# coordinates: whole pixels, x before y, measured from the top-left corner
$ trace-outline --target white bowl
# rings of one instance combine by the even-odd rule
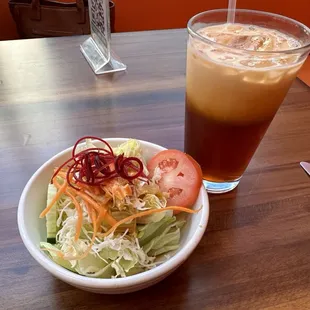
[[[45,220],[39,218],[39,214],[44,208],[46,203],[47,187],[53,172],[54,167],[59,165],[69,158],[72,148],[68,148],[53,157],[40,167],[29,180],[24,189],[19,202],[18,211],[18,225],[20,234],[26,247],[35,260],[56,277],[78,288],[97,293],[112,294],[126,293],[136,291],[150,286],[158,282],[166,277],[180,266],[190,255],[194,250],[200,241],[206,229],[209,215],[209,203],[206,191],[202,184],[199,195],[193,209],[203,206],[202,210],[198,214],[189,215],[186,226],[182,230],[182,234],[180,247],[174,256],[162,264],[152,269],[139,274],[133,275],[126,278],[108,279],[100,279],[87,277],[76,274],[56,264],[45,254],[39,249],[39,243],[46,240]],[[150,158],[160,151],[166,148],[144,141],[140,141],[146,159]],[[127,140],[122,138],[105,139],[114,147]]]

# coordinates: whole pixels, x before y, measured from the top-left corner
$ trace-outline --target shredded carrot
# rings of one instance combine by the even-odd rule
[[[132,191],[130,186],[127,183],[125,186],[121,186],[116,184],[112,187],[112,192],[117,198],[121,200],[125,198],[126,196],[130,196],[132,195]]]
[[[98,186],[92,186],[85,184],[84,184],[80,182],[78,185],[82,190],[86,190],[96,195],[100,195],[100,187]]]
[[[76,189],[72,188],[69,189],[70,193],[72,193],[76,196],[80,196],[84,201],[88,203],[99,212],[100,210],[100,205],[87,194],[81,191],[77,191]]]
[[[93,226],[95,226],[97,221],[96,215],[94,210],[90,207],[88,203],[86,203],[86,206],[88,210],[88,212],[90,215],[91,220],[93,224]]]
[[[53,199],[52,200],[49,204],[41,213],[39,217],[42,218],[46,216],[46,215],[51,209],[55,203],[59,200],[61,196],[65,191],[68,185],[67,181],[65,180],[62,186],[59,187],[57,192]]]
[[[100,187],[98,186],[90,186],[86,184],[80,183],[79,184],[80,190],[82,191],[95,200],[98,200],[103,203],[107,203],[110,199],[111,198],[105,197],[105,199],[99,199],[99,196],[97,199],[96,195],[100,195]],[[58,176],[62,177],[64,180],[67,177],[65,172],[60,171],[57,175]],[[72,175],[70,179],[74,178],[73,177]],[[88,191],[88,193],[85,192]]]
[[[107,236],[115,231],[115,229],[121,225],[130,221],[137,218],[153,214],[154,213],[156,213],[169,210],[174,210],[182,212],[192,213],[198,213],[201,209],[202,207],[197,210],[194,210],[183,207],[173,206],[169,206],[169,207],[158,209],[153,209],[145,211],[140,212],[127,217],[119,221],[103,235],[106,236]]]
[[[93,197],[86,193],[82,190],[79,191],[71,187],[65,188],[67,193],[69,193],[74,196],[78,196],[82,198],[84,202],[88,202],[93,208],[95,208],[99,214],[102,208],[106,208],[106,207],[102,205],[106,203],[111,199],[107,198],[103,201],[97,202]],[[107,212],[105,212],[105,216],[104,217],[111,226],[112,226],[118,222]],[[68,185],[66,181],[66,175],[61,172],[60,171],[57,175],[64,178],[64,184]],[[56,198],[54,197],[53,201]],[[54,204],[57,201],[55,200]]]
[[[95,194],[96,195],[100,195],[100,186],[92,186],[79,182],[78,187],[82,188],[80,189],[88,190],[90,192]],[[64,170],[60,170],[57,175],[58,176],[62,177],[62,178],[66,179],[67,175],[67,172]],[[56,170],[57,172],[57,169]]]
[[[107,209],[102,208],[102,210],[100,211],[96,221],[97,221],[97,226],[100,227],[101,225],[101,223],[103,219],[106,215],[107,211]]]
[[[112,197],[105,197],[107,196],[101,197],[99,197],[87,190],[82,189],[78,192],[82,192],[84,193],[94,200],[96,202],[100,204],[103,204],[104,205],[108,203],[111,198]]]
[[[132,196],[133,193],[131,188],[129,184],[121,185],[120,183],[115,180],[110,180],[110,181],[106,183],[104,189],[102,186],[101,189],[102,189],[106,192],[105,193],[112,197],[116,197],[117,199],[122,200],[127,196]]]
[[[66,174],[68,169],[62,168],[58,173],[57,175],[60,173]],[[54,174],[58,169],[59,167],[55,167],[54,170]]]
[[[96,211],[100,213],[101,209],[106,207],[98,203],[88,195],[87,194],[82,192],[83,191],[78,191],[73,188],[71,188],[70,187],[69,192],[73,193],[77,196],[81,197],[85,202],[89,203],[92,207],[96,209]],[[106,211],[105,218],[110,225],[112,226],[116,224],[118,222],[107,212]]]
[[[99,222],[98,221],[96,214],[96,212],[86,201],[85,203],[87,210],[88,213],[90,217],[93,224],[93,226],[95,222]],[[98,227],[97,231],[100,232],[101,230],[101,226],[98,226]]]
[[[83,219],[83,214],[82,209],[79,203],[73,195],[67,190],[65,190],[65,194],[71,198],[74,204],[78,214],[78,218],[76,226],[75,241],[77,241],[80,235],[82,227]],[[59,188],[61,187],[59,183],[55,180],[54,183],[57,188]]]
[[[109,196],[111,199],[113,197],[112,193],[108,190],[107,191],[107,187],[106,189],[102,184],[100,187],[103,192],[104,192],[105,196]]]
[[[100,187],[96,186],[95,187],[94,185],[93,190],[95,194],[96,195],[100,195],[101,191],[100,193]]]
[[[87,210],[88,213],[91,219],[92,219],[93,214],[93,210],[87,202],[85,202],[85,203]]]
[[[59,167],[57,165],[54,169],[54,174],[58,169]],[[62,171],[63,171],[63,169],[59,170]]]
[[[127,196],[132,196],[133,193],[132,192],[131,186],[130,188],[129,184],[126,184],[122,189],[123,189],[123,193]]]

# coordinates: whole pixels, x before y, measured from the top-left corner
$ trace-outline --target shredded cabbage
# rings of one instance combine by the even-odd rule
[[[41,247],[46,249],[54,261],[65,268],[85,276],[105,278],[118,277],[124,277],[141,272],[157,265],[156,256],[178,249],[180,238],[180,229],[185,222],[177,220],[176,217],[166,216],[160,221],[138,226],[138,237],[129,236],[125,233],[121,235],[109,235],[102,240],[98,238],[93,246],[91,251],[85,258],[78,260],[66,260],[58,257],[55,251],[61,249],[67,253],[82,253],[88,245],[88,239],[81,238],[77,241],[74,241],[74,235],[68,229],[69,223],[73,223],[74,216],[70,216],[65,225],[66,229],[60,234],[62,237],[59,242],[60,246],[54,246],[44,242],[40,243]]]
[[[124,156],[129,157],[135,157],[142,158],[142,149],[140,144],[139,141],[138,141],[134,139],[130,139],[125,142],[121,144],[117,147],[113,149],[114,153],[117,155],[124,154]]]

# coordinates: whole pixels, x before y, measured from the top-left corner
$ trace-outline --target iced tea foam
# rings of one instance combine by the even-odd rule
[[[272,118],[284,98],[302,63],[298,61],[298,55],[280,53],[300,47],[301,43],[296,39],[276,30],[256,26],[240,24],[222,24],[202,28],[196,32],[209,40],[209,43],[191,37],[188,43],[187,66],[187,103],[194,109],[210,118],[220,121],[244,124]]]

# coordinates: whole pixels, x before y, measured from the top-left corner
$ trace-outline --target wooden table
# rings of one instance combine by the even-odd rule
[[[86,38],[77,37],[0,42],[0,280],[0,309],[11,309],[184,309],[310,309],[310,179],[298,165],[301,160],[310,160],[310,88],[296,80],[236,191],[224,195],[210,196],[211,210],[208,230],[195,252],[179,270],[158,285],[140,292],[119,296],[97,295],[78,290],[56,279],[34,261],[23,245],[17,229],[16,214],[19,197],[24,186],[35,170],[51,156],[74,143],[79,136],[90,134],[105,137],[136,137],[169,147],[183,149],[185,54],[186,30],[163,31],[119,34],[113,36],[114,48],[128,66],[128,73],[103,76],[95,76],[79,51],[79,44]]]

